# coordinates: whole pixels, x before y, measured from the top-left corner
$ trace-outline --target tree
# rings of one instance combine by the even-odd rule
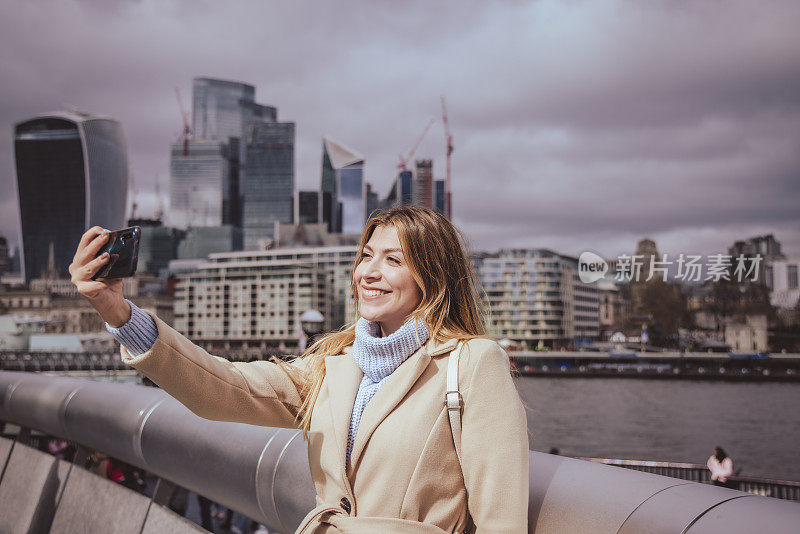
[[[707,308],[719,319],[741,314],[749,315],[756,314],[766,315],[770,321],[774,320],[775,312],[770,302],[768,289],[765,285],[757,283],[730,281],[722,279],[712,283]]]
[[[640,328],[642,322],[647,322],[648,334],[651,344],[664,347],[675,346],[677,342],[679,325],[688,323],[688,315],[686,301],[679,284],[666,282],[656,279],[641,284],[637,289],[639,295],[639,313],[629,321],[629,328],[634,329]],[[642,319],[649,316],[647,320]]]

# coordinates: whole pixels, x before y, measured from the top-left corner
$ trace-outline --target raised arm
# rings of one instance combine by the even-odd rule
[[[108,260],[107,256],[95,257],[107,240],[107,232],[99,227],[93,227],[83,235],[69,270],[78,290],[94,307],[118,339],[135,326],[134,333],[142,336],[134,343],[122,340],[122,360],[139,370],[198,415],[210,419],[242,422],[264,426],[297,427],[296,417],[302,401],[301,394],[302,370],[298,361],[292,378],[280,365],[270,362],[235,363],[209,354],[156,317],[139,314],[133,318],[131,307],[122,294],[122,279],[90,279]],[[152,335],[143,336],[149,328]]]
[[[496,343],[483,339],[476,339],[467,343],[464,350],[470,375],[464,380],[468,387],[463,393],[464,403],[462,430],[462,446],[463,468],[468,500],[468,507],[479,534],[527,532],[529,481],[529,450],[527,434],[527,421],[524,408],[510,373],[508,356]]]
[[[209,419],[240,422],[264,426],[295,428],[299,425],[296,419],[302,401],[300,384],[303,371],[299,363],[292,366],[294,377],[290,376],[280,365],[269,361],[248,362],[233,362],[210,354],[190,341],[152,314],[159,335],[150,349],[142,354],[134,356],[123,345],[121,349],[123,361],[140,371],[199,416]]]

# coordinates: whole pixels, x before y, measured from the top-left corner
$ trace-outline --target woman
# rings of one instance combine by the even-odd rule
[[[525,412],[510,375],[508,357],[498,345],[485,337],[478,305],[478,286],[459,233],[445,217],[432,210],[414,207],[392,208],[369,221],[361,239],[353,270],[352,291],[359,319],[343,330],[326,335],[292,363],[270,362],[237,363],[209,355],[157,318],[146,314],[122,298],[121,280],[91,281],[92,276],[106,261],[103,257],[93,259],[106,240],[101,228],[93,228],[83,236],[70,271],[79,292],[88,298],[121,342],[123,360],[139,370],[201,417],[277,427],[301,428],[308,441],[309,461],[319,506],[303,520],[297,532],[368,532],[447,533],[468,531],[474,525],[478,532],[527,532],[528,474],[528,444]],[[458,388],[463,398],[459,457],[444,402],[448,359],[461,341]]]
[[[733,485],[727,479],[733,475],[733,464],[732,460],[721,447],[715,447],[714,451],[707,461],[707,466],[711,474],[712,483],[717,486],[730,487]]]

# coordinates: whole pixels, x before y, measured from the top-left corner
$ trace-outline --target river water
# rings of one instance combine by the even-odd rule
[[[713,381],[653,380],[634,379],[517,377],[516,381],[521,397],[526,405],[531,449],[546,452],[556,446],[563,455],[704,463],[716,445],[722,446],[734,461],[734,470],[741,469],[740,475],[800,481],[800,383],[733,383]]]

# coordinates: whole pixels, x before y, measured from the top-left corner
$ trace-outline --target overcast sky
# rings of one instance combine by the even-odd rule
[[[163,194],[169,191],[169,146],[182,127],[174,90],[178,86],[188,107],[191,101],[191,78],[203,75],[255,84],[257,102],[277,106],[280,120],[297,122],[296,183],[299,190],[319,188],[322,136],[326,134],[366,155],[368,180],[385,196],[396,173],[397,153],[408,151],[431,117],[437,120],[415,155],[434,159],[434,175],[445,176],[445,144],[439,95],[446,96],[455,149],[452,160],[454,219],[478,251],[506,247],[545,247],[573,255],[589,249],[608,257],[631,252],[642,236],[654,239],[663,253],[721,253],[736,240],[772,232],[791,256],[800,254],[800,1],[759,1],[372,2],[56,1],[16,2],[0,0],[0,179],[0,233],[17,242],[18,220],[14,186],[12,125],[37,113],[70,107],[118,118],[125,132],[142,215],[151,215],[156,207],[154,184],[158,175]]]

